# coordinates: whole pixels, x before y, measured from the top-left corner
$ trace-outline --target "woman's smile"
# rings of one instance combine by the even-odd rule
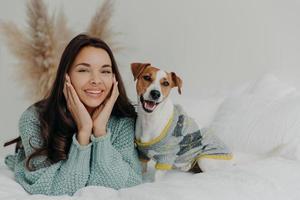
[[[104,91],[102,90],[88,89],[86,90],[84,90],[85,94],[88,96],[93,98],[97,98],[101,97]]]

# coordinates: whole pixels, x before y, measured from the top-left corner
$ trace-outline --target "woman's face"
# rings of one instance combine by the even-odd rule
[[[108,54],[104,49],[89,46],[82,48],[76,57],[68,73],[70,77],[71,82],[79,98],[86,107],[90,113],[97,107],[105,100],[109,93],[112,87],[113,82],[113,78],[112,65],[111,60]]]

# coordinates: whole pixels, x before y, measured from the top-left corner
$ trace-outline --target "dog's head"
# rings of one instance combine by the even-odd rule
[[[136,89],[138,97],[139,95],[140,102],[144,110],[149,113],[153,112],[159,105],[162,102],[167,98],[172,88],[177,87],[179,94],[181,94],[182,80],[173,72],[169,73],[152,66],[148,63],[131,63],[131,70],[135,80],[137,80],[136,85]]]

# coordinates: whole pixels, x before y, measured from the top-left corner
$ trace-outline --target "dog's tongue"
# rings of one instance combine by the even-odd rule
[[[155,102],[149,101],[144,101],[144,106],[146,109],[153,110],[156,106]]]

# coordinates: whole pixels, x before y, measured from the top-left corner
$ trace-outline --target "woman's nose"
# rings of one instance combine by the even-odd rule
[[[99,84],[103,82],[100,75],[95,73],[94,72],[91,76],[90,81],[90,83],[94,85]]]

